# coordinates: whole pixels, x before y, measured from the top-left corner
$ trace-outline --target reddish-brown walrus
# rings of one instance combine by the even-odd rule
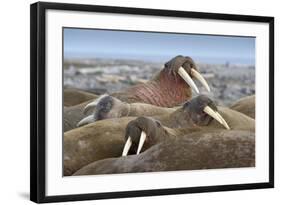
[[[127,173],[162,171],[193,170],[203,169],[232,168],[251,167],[255,166],[255,136],[254,132],[237,130],[231,131],[219,130],[221,131],[200,132],[196,132],[183,136],[172,139],[164,140],[138,155],[131,155],[124,157],[106,159],[94,162],[82,168],[72,175],[87,175],[104,174]]]
[[[123,91],[118,92],[110,94],[111,96],[115,97],[123,102],[132,103],[138,102],[141,103],[145,103],[159,106],[164,107],[173,107],[179,105],[187,100],[191,99],[192,95],[191,87],[195,92],[200,93],[192,78],[199,80],[206,89],[210,92],[210,89],[207,83],[203,77],[198,71],[198,69],[194,61],[189,57],[180,56],[180,55],[175,57],[166,63],[164,67],[156,76],[146,83],[142,83],[128,88]],[[96,106],[98,102],[94,101],[91,105],[91,103],[85,107],[85,112],[92,107]]]
[[[72,130],[64,134],[64,175],[70,175],[87,164],[102,159],[121,156],[124,144],[125,129],[128,123],[137,118],[133,117],[122,117],[124,118],[102,120],[77,129]],[[212,126],[218,129],[228,126],[232,129],[254,129],[254,120],[241,113],[225,108],[219,108],[218,112],[212,101],[205,96],[200,96],[188,102],[182,107],[170,114],[166,115],[162,115],[154,118],[157,119],[157,124],[176,128],[181,127],[186,127],[191,131],[190,126],[192,128],[197,127],[193,130],[198,130],[197,126],[204,127]],[[216,113],[219,112],[223,118],[226,118],[228,125],[226,125]],[[212,117],[206,114],[206,110],[208,112],[220,122],[212,121]],[[207,107],[212,108],[213,113],[209,112],[211,110],[205,109]],[[176,130],[181,131],[179,129],[169,130],[173,132]],[[133,145],[138,144],[134,140],[133,141]]]

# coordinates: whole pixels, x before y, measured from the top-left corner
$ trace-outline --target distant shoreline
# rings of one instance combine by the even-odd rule
[[[132,56],[128,55],[112,57],[113,56],[101,56],[93,55],[91,56],[83,56],[85,57],[77,56],[65,56],[65,61],[81,61],[102,60],[111,60],[132,61],[142,62],[153,63],[160,63],[162,64],[166,62],[173,57],[153,56],[148,57],[140,56]],[[247,66],[254,66],[255,68],[255,63],[251,63],[252,60],[242,59],[236,59],[234,58],[229,60],[223,59],[213,58],[195,57],[191,57],[199,64],[211,64],[224,65],[229,64],[227,65]]]

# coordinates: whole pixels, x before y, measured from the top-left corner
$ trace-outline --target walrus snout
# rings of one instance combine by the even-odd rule
[[[85,106],[84,110],[94,109],[94,110],[93,114],[92,114],[87,117],[86,117],[79,122],[78,125],[79,126],[85,125],[96,121],[113,118],[117,118],[128,115],[129,111],[129,105],[126,103],[122,102],[118,99],[112,96],[108,95],[104,95],[100,98],[90,103]]]
[[[125,138],[126,142],[123,151],[122,156],[127,156],[130,150],[132,150],[137,154],[138,154],[144,149],[146,149],[157,143],[160,139],[165,139],[165,135],[167,135],[167,133],[164,128],[159,121],[153,119],[148,117],[138,117],[138,118],[129,122],[126,128]]]
[[[191,75],[191,68],[198,70],[196,65],[192,58],[187,56],[185,57],[181,55],[177,55],[179,56],[176,56],[167,62],[165,64],[165,68],[171,72],[176,73],[177,73],[180,67],[182,67],[187,73],[187,74]]]
[[[201,82],[208,92],[210,92],[210,88],[207,82],[201,74],[200,74],[196,65],[192,58],[179,55],[168,61],[165,65],[165,69],[169,71],[168,72],[173,74],[175,76],[179,75],[197,94],[199,94],[199,90],[194,82],[192,78],[194,78]]]
[[[84,110],[85,114],[88,110],[93,108],[94,106],[95,110],[94,113],[84,118],[78,122],[77,127],[83,126],[96,121],[99,120],[106,119],[108,118],[107,115],[109,113],[113,106],[114,101],[112,97],[108,95],[105,95],[103,96],[97,100],[94,101],[90,103],[85,106]]]
[[[230,129],[230,128],[227,123],[224,119],[220,114],[216,105],[212,100],[205,95],[200,95],[191,100],[187,102],[183,105],[183,109],[184,109],[183,113],[187,113],[187,116],[191,119],[193,123],[199,126],[206,126],[214,119],[224,126],[226,129]]]

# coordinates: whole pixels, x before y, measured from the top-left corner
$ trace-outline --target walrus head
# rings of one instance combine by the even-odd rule
[[[184,103],[182,107],[178,109],[170,115],[170,123],[169,127],[177,128],[181,127],[185,127],[204,126],[208,126],[213,119],[214,119],[227,129],[230,129],[228,125],[221,115],[218,111],[216,104],[209,98],[205,95],[200,95],[185,103]]]
[[[158,120],[148,117],[138,117],[138,118],[129,122],[126,128],[125,137],[126,143],[123,151],[122,156],[126,156],[131,148],[135,153],[139,154],[142,148],[146,148],[150,147],[155,144],[162,139],[162,140],[169,135],[168,133]]]
[[[160,122],[152,118],[144,117],[138,117],[138,118],[128,123],[125,136],[126,142],[123,151],[122,156],[126,156],[131,148],[139,154],[143,147],[150,147],[160,141],[162,141],[174,134],[169,133],[166,128],[162,126]],[[182,108],[175,112],[175,116],[178,117],[177,121],[185,122],[186,126],[184,127],[196,128],[197,126],[201,127],[206,126],[214,119],[227,129],[230,129],[227,123],[224,119],[218,112],[217,108],[213,101],[206,96],[205,95],[201,95],[184,104]]]
[[[93,102],[90,103],[85,107],[83,112],[86,113],[93,107],[95,107],[95,111],[90,115],[82,119],[77,125],[77,127],[79,127],[96,121],[106,119],[113,118],[117,118],[128,115],[129,109],[129,104],[122,102],[118,99],[114,97],[104,94],[106,95],[104,95]]]
[[[209,88],[208,84],[204,78],[199,72],[197,66],[191,57],[185,57],[181,55],[178,55],[166,63],[163,72],[169,73],[171,77],[172,76],[177,80],[183,80],[198,94],[199,94],[199,90],[193,80],[193,78],[194,78],[201,82],[202,84],[206,89],[206,90],[210,92],[210,88]]]
[[[196,79],[201,82],[206,89],[210,92],[210,89],[206,81],[200,73],[199,74],[198,68],[194,62],[190,57],[176,56],[166,63],[165,64],[163,69],[152,79],[146,83],[142,83],[131,87],[126,90],[126,94],[122,96],[122,101],[128,102],[127,100],[131,101],[133,98],[134,102],[139,102],[151,104],[163,107],[173,107],[178,105],[192,98],[192,88],[197,94],[199,91],[193,79]]]

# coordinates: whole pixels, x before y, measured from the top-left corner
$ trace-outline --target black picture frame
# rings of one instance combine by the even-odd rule
[[[90,5],[55,3],[39,2],[31,5],[30,10],[30,102],[30,192],[30,199],[35,202],[39,203],[84,200],[91,200],[115,198],[132,197],[163,195],[221,191],[269,188],[274,188],[274,17],[241,15],[235,15],[212,13],[194,12],[167,10],[163,10],[136,8],[116,7]],[[269,110],[269,167],[269,181],[261,183],[252,183],[246,184],[196,187],[186,188],[178,188],[150,190],[98,193],[51,196],[46,196],[45,187],[46,183],[45,179],[46,173],[45,160],[46,156],[45,152],[46,138],[45,118],[46,114],[46,95],[45,91],[46,87],[45,76],[46,71],[45,64],[45,38],[46,32],[45,28],[46,22],[46,9],[60,10],[110,13],[131,14],[157,16],[162,16],[203,19],[228,20],[254,22],[261,22],[269,24],[269,83],[269,101],[270,105]]]

